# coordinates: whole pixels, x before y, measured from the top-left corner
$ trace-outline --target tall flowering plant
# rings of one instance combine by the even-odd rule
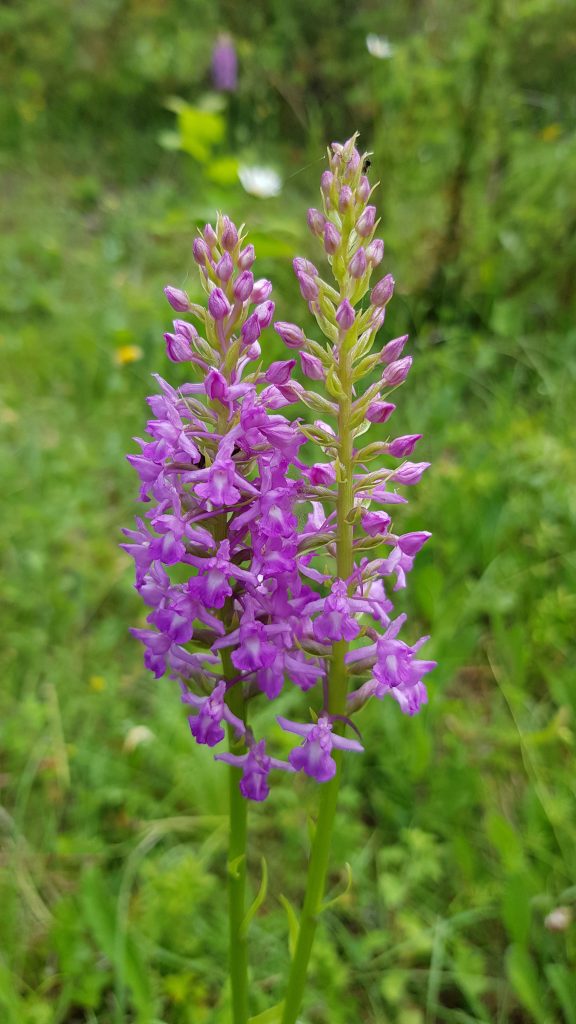
[[[217,748],[216,759],[229,765],[230,793],[229,890],[230,970],[233,1024],[248,1022],[246,875],[246,800],[265,801],[272,772],[303,773],[320,784],[318,814],[296,944],[277,1021],[294,1024],[301,1005],[317,920],[322,909],[332,833],[344,752],[363,752],[352,717],[372,697],[392,696],[406,714],[414,714],[427,699],[423,677],[435,664],[418,656],[426,637],[411,644],[399,637],[407,616],[394,616],[392,593],[404,587],[415,556],[431,535],[425,531],[396,533],[391,513],[407,500],[396,488],[416,484],[429,463],[409,461],[421,434],[385,437],[395,406],[389,397],[407,378],[412,359],[404,354],[406,336],[374,349],[395,284],[389,273],[370,288],[371,278],[384,253],[370,187],[354,137],[343,145],[333,143],[321,182],[322,210],[310,209],[307,224],[320,241],[334,280],[327,282],[308,259],[293,260],[299,287],[324,340],[311,339],[297,323],[273,323],[291,358],[264,365],[260,337],[273,321],[270,281],[253,278],[254,249],[226,216],[219,216],[215,228],[208,224],[192,248],[207,304],[195,304],[179,288],[165,288],[167,299],[179,316],[165,339],[169,359],[187,363],[195,379],[176,389],[158,376],[159,393],[148,399],[152,414],[139,454],[127,456],[141,477],[141,498],[149,507],[123,545],[136,561],[136,587],[149,609],[148,628],[132,630],[145,647],[145,665],[158,677],[166,673],[179,681],[195,742]],[[258,736],[252,709],[255,698],[274,701],[285,687],[306,693],[298,720],[277,715],[278,736]],[[281,730],[296,739],[287,761],[275,756],[274,747]],[[312,412],[309,423],[292,414],[296,401]],[[298,357],[304,385],[291,378]]]

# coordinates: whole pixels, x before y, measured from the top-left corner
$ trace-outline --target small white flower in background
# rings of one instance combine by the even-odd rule
[[[370,55],[379,59],[387,59],[393,57],[394,49],[387,37],[377,35],[373,33],[369,33],[366,38],[366,46]]]
[[[146,725],[139,725],[131,728],[127,733],[124,740],[123,748],[125,752],[131,752],[143,743],[147,743],[154,739],[154,734]]]
[[[282,186],[281,178],[275,170],[269,167],[257,166],[258,165],[251,166],[241,165],[238,170],[238,175],[241,183],[246,192],[260,198],[268,198],[276,196],[280,193]]]
[[[559,906],[552,910],[545,918],[544,923],[546,928],[551,931],[565,931],[571,923],[572,919],[572,913],[570,908],[565,906]]]

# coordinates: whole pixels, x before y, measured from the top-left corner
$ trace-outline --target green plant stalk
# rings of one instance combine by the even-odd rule
[[[232,1024],[247,1024],[249,1011],[248,1002],[248,951],[247,938],[243,926],[246,910],[246,884],[247,868],[246,861],[247,839],[247,802],[240,792],[239,785],[242,775],[242,770],[231,765],[228,769],[229,789],[228,903],[229,935],[229,970],[232,1010]],[[246,708],[241,684],[231,687],[226,698],[228,706],[234,715],[242,721],[246,721]],[[223,678],[230,681],[236,674],[229,650],[225,649],[221,651]],[[227,730],[229,751],[234,754],[242,754],[244,747],[243,741],[236,738],[233,728],[229,725]],[[216,540],[221,542],[226,536],[227,525],[226,517],[222,516],[215,521],[214,535]],[[227,629],[231,626],[232,606],[228,600],[223,608],[222,619]],[[226,428],[219,409],[219,428],[222,432]]]
[[[246,911],[246,856],[247,834],[247,802],[240,792],[239,785],[242,774],[241,769],[229,766],[229,841],[228,864],[229,940],[229,971],[231,990],[233,1024],[245,1024],[248,1020],[248,957],[247,938],[242,927]],[[230,710],[244,721],[245,709],[241,687],[235,686],[230,689],[227,700]],[[232,726],[228,726],[228,740],[230,753],[242,753],[243,743],[237,741]],[[225,678],[232,678],[233,671],[229,653],[226,649],[221,653]]]
[[[289,973],[283,1009],[282,1024],[296,1024],[306,985],[308,966],[318,921],[322,908],[326,884],[332,835],[342,770],[342,750],[334,750],[332,754],[337,766],[334,778],[321,786],[318,818],[310,855],[305,897],[299,925],[298,938]],[[342,352],[339,378],[344,396],[339,403],[339,424],[341,475],[337,495],[337,574],[340,579],[348,580],[353,568],[353,525],[346,520],[354,505],[352,452],[353,440],[350,429],[352,382],[352,368],[349,354]],[[345,715],[348,682],[345,658],[348,648],[347,641],[338,641],[333,647],[329,680],[328,712],[333,715]]]

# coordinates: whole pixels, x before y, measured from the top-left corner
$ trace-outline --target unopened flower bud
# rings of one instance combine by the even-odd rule
[[[344,299],[337,308],[336,313],[336,319],[343,332],[351,328],[355,320],[355,311],[348,299]]]
[[[396,470],[389,479],[390,482],[394,482],[399,484],[412,485],[418,483],[426,469],[430,467],[430,463],[425,462],[421,463],[415,463],[407,462]]]
[[[193,353],[188,339],[181,334],[164,333],[164,337],[166,342],[166,347],[168,358],[173,362],[177,363],[187,361],[192,357]]]
[[[371,293],[371,302],[376,306],[384,306],[389,301],[393,294],[395,282],[392,275],[388,274],[376,284]]]
[[[275,305],[273,301],[265,301],[257,306],[254,312],[258,319],[261,329],[269,327],[272,321],[274,313]]]
[[[317,463],[310,466],[307,471],[308,478],[314,486],[322,486],[330,485],[335,482],[335,469],[333,463]]]
[[[216,266],[216,274],[221,281],[225,283],[230,279],[233,273],[233,264],[232,259],[229,253],[225,252]]]
[[[366,418],[369,422],[376,423],[384,423],[388,420],[395,410],[396,406],[392,403],[381,401],[375,401],[370,404],[366,412]]]
[[[279,322],[274,323],[274,329],[288,347],[295,349],[301,348],[306,343],[306,336],[303,330],[297,325],[287,322]]]
[[[314,208],[309,208],[307,216],[307,220],[308,226],[312,232],[314,234],[318,236],[322,235],[325,223],[325,217],[320,211]]]
[[[173,309],[179,312],[187,312],[191,307],[190,301],[186,292],[171,286],[166,286],[164,289],[164,293],[169,303]]]
[[[315,380],[323,380],[325,376],[323,365],[319,358],[306,352],[300,351],[300,356],[303,373],[310,379]]]
[[[255,250],[253,245],[249,244],[240,252],[237,260],[238,266],[241,271],[248,270],[252,267],[255,259]]]
[[[354,146],[346,164],[345,173],[347,176],[352,177],[356,174],[361,162],[360,154]]]
[[[384,371],[382,375],[382,381],[383,385],[396,386],[402,383],[407,377],[413,361],[411,356],[406,356],[389,364]]]
[[[244,346],[249,346],[258,340],[262,329],[257,313],[253,312],[246,320],[241,329],[241,335]]]
[[[244,270],[236,279],[233,286],[233,291],[234,297],[237,301],[242,302],[247,301],[252,294],[254,283],[254,278],[252,272],[248,270]]]
[[[205,380],[205,387],[207,396],[212,400],[226,401],[228,397],[228,387],[226,379],[220,371],[215,368],[211,368]]]
[[[357,197],[361,202],[366,202],[370,195],[371,190],[370,183],[366,175],[362,175],[360,178],[359,184],[356,191]]]
[[[208,300],[208,309],[214,320],[219,321],[224,319],[230,313],[230,305],[226,297],[220,288],[215,288],[211,293]]]
[[[328,170],[323,172],[321,178],[321,182],[320,184],[321,190],[326,198],[329,194],[331,189],[334,181],[334,176],[332,172]]]
[[[361,279],[367,271],[367,263],[365,250],[361,247],[353,256],[348,266],[348,270],[351,275],[352,276],[357,279]]]
[[[269,280],[262,278],[255,282],[251,296],[251,301],[254,303],[259,303],[263,302],[268,298],[272,291],[272,284]]]
[[[211,224],[206,224],[203,232],[203,236],[206,243],[210,251],[214,249],[218,244],[218,238]]]
[[[261,354],[261,348],[260,344],[256,341],[251,344],[244,350],[246,358],[250,360],[254,361],[260,358]]]
[[[324,248],[328,255],[334,255],[340,245],[341,239],[340,234],[336,228],[331,222],[327,221],[324,228]]]
[[[199,266],[204,267],[210,260],[210,251],[204,239],[200,237],[194,238],[193,247],[193,257],[195,261]]]
[[[349,186],[345,185],[340,190],[338,204],[340,212],[344,213],[351,205],[353,201],[353,194],[352,190]]]
[[[296,274],[302,296],[307,301],[314,301],[318,298],[319,292],[317,284],[311,276],[303,272],[301,272]]]
[[[402,458],[412,454],[418,441],[421,439],[422,435],[419,434],[415,435],[405,435],[397,438],[388,444],[388,454],[394,457],[398,457]]]
[[[292,370],[296,363],[294,359],[289,360],[273,362],[265,373],[265,378],[267,382],[275,385],[284,384],[289,380]]]
[[[195,327],[187,321],[179,320],[173,321],[175,333],[185,338],[187,341],[192,342],[198,338],[198,333]]]
[[[234,224],[227,216],[223,216],[220,221],[221,243],[224,249],[230,252],[234,249],[238,242],[238,232]]]
[[[382,362],[387,364],[391,363],[399,358],[403,350],[408,339],[408,335],[405,335],[392,340],[382,349],[381,358]]]
[[[426,531],[415,531],[398,537],[397,544],[401,551],[405,554],[411,557],[417,554],[418,552],[430,538],[432,534]]]
[[[305,273],[312,277],[318,276],[318,271],[314,264],[305,258],[297,257],[293,261],[294,274]]]
[[[383,258],[384,254],[384,242],[380,239],[375,239],[366,247],[366,255],[369,265],[373,268],[379,265]]]
[[[355,226],[357,234],[363,237],[368,237],[372,231],[374,227],[376,216],[376,207],[372,205],[368,205],[364,210],[357,221]]]
[[[362,515],[361,522],[363,528],[368,535],[373,537],[385,534],[388,530],[391,522],[391,517],[385,511],[369,511]]]

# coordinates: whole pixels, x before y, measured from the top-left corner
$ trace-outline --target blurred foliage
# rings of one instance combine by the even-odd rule
[[[315,203],[325,143],[359,128],[371,156],[388,257],[398,284],[382,340],[410,330],[416,361],[398,411],[398,433],[422,430],[433,469],[412,497],[402,524],[435,531],[412,576],[407,597],[413,628],[431,632],[430,655],[438,658],[429,705],[417,719],[405,720],[393,702],[364,710],[360,723],[368,752],[349,762],[335,841],[332,904],[324,915],[312,967],[306,1024],[576,1024],[576,891],[574,618],[576,610],[575,352],[576,8],[567,0],[407,0],[400,4],[267,0],[255,6],[196,0],[32,0],[0,6],[1,327],[0,436],[3,472],[0,811],[0,1019],[8,1024],[227,1024],[225,904],[226,778],[209,753],[192,746],[174,686],[148,679],[126,628],[142,616],[127,560],[115,545],[135,509],[136,483],[122,456],[143,424],[151,371],[177,382],[183,370],[166,364],[161,337],[170,319],[160,288],[193,281],[189,239],[219,207],[250,225],[260,274],[274,277],[279,316],[292,320],[303,307],[291,276],[291,254],[319,255],[304,229],[306,203]],[[269,892],[252,925],[253,1013],[261,1013],[279,999],[288,950],[291,908],[300,902],[312,788],[278,785],[267,806],[251,810],[254,888],[264,854],[270,870]],[[215,98],[208,81],[211,45],[222,26],[235,36],[241,69],[238,93]],[[265,200],[245,195],[235,177],[239,163],[274,165],[285,183],[280,196]],[[366,49],[367,33],[383,36],[380,59]],[[278,340],[268,335],[270,359],[282,356]],[[547,915],[567,907],[558,931]]]

